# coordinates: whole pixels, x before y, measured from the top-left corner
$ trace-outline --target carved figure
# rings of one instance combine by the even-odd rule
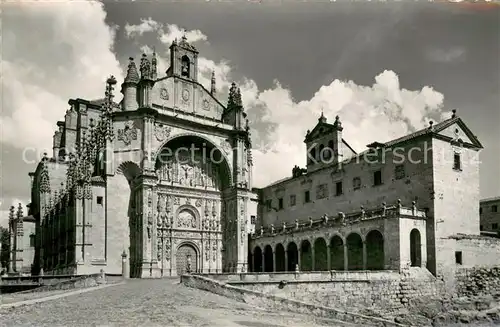
[[[297,218],[295,221],[295,229],[299,230],[297,229],[299,229],[299,222]]]

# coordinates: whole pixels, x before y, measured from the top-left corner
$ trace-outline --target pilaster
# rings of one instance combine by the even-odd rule
[[[84,217],[83,192],[81,186],[77,186],[76,189],[75,200],[75,204],[76,228],[76,235],[75,246],[76,264],[83,264],[84,256],[84,229],[83,225]]]

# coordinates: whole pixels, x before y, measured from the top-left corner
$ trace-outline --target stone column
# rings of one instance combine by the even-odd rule
[[[327,245],[327,270],[330,271],[331,269],[331,246],[329,245]]]
[[[285,250],[285,254],[284,263],[285,261],[284,265],[285,263],[284,271],[288,271],[288,250]]]
[[[272,254],[273,252],[273,270],[271,271],[276,272],[276,252],[273,248]]]
[[[265,270],[265,255],[263,250],[262,255],[262,272],[265,272],[266,268]]]
[[[362,251],[363,259],[363,270],[367,270],[367,254],[366,241],[363,241]]]
[[[314,242],[309,244],[311,244],[310,250],[311,248],[311,271],[315,271],[315,257]]]
[[[348,248],[347,244],[344,243],[344,270],[347,271],[348,271]]]
[[[84,253],[84,243],[83,234],[84,230],[83,225],[84,214],[83,207],[83,192],[82,188],[78,185],[75,203],[76,225],[76,240],[75,244],[76,250],[76,264],[83,264]],[[52,223],[50,227],[51,233],[53,229]],[[78,267],[77,270],[78,272]]]
[[[297,264],[299,268],[300,271],[302,271],[301,261],[301,257],[302,251],[300,246],[297,250]]]
[[[128,279],[129,277],[129,272],[127,259],[127,255],[125,251],[126,250],[124,250],[121,256],[122,256],[122,276],[124,279]]]

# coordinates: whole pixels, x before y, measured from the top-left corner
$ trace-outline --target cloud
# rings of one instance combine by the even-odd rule
[[[439,63],[450,63],[455,62],[464,59],[466,54],[466,50],[462,47],[451,47],[446,49],[440,48],[427,48],[425,54],[428,60]]]
[[[352,81],[333,80],[330,84],[322,86],[309,100],[297,102],[293,98],[291,91],[285,88],[276,80],[272,89],[260,90],[254,80],[248,79],[237,81],[242,93],[242,100],[251,123],[254,165],[254,185],[260,188],[278,179],[290,176],[293,166],[297,164],[304,166],[306,159],[306,150],[303,141],[307,130],[314,128],[322,111],[331,123],[338,114],[344,127],[343,137],[357,151],[365,150],[366,145],[374,141],[382,142],[399,137],[423,127],[431,120],[441,120],[450,113],[444,113],[442,107],[444,96],[428,85],[419,90],[408,90],[401,87],[398,75],[390,70],[384,70],[374,78],[374,83],[370,86],[359,85]],[[210,84],[210,75],[213,68],[216,73],[219,101],[226,102],[228,89],[232,80],[231,64],[225,60],[218,62],[205,58],[201,54],[199,58],[200,82],[208,88]],[[178,33],[179,29],[174,25],[166,25],[165,29],[159,28],[158,41],[168,46]],[[168,68],[168,54],[159,60],[162,72]],[[192,40],[188,37],[189,42],[205,41],[207,38],[199,37]],[[203,35],[203,33],[188,31],[187,35]],[[151,48],[143,45],[142,50],[151,53]]]
[[[124,27],[124,30],[127,37],[130,38],[137,36],[142,36],[144,33],[154,31],[158,29],[161,24],[155,21],[150,17],[147,19],[141,19],[141,23],[138,25],[131,25],[127,23]]]
[[[34,147],[38,149],[52,149],[52,136],[58,120],[63,120],[70,98],[96,99],[104,97],[106,78],[113,74],[119,80],[123,79],[122,70],[112,50],[116,27],[106,25],[105,20],[106,15],[101,2],[87,2],[54,3],[49,6],[33,3],[28,6],[12,5],[3,9],[4,24],[2,49],[3,53],[3,77],[0,82],[3,89],[2,113],[0,114],[1,138],[2,142],[19,148]]]

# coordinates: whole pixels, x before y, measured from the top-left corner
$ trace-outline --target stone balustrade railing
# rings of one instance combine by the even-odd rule
[[[337,216],[328,215],[324,215],[318,219],[314,219],[310,217],[305,221],[300,221],[296,218],[295,223],[289,223],[283,222],[282,226],[276,227],[272,224],[266,227],[262,226],[257,229],[255,233],[251,235],[252,239],[267,237],[283,234],[292,233],[309,230],[321,227],[346,226],[366,220],[405,216],[410,216],[422,219],[426,219],[426,211],[417,209],[415,201],[412,202],[412,206],[410,208],[401,206],[401,200],[398,200],[397,204],[388,206],[385,202],[379,207],[373,209],[367,210],[362,206],[360,211],[348,213],[339,212]]]

